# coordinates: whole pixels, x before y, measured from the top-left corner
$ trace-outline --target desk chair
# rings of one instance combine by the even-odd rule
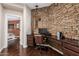
[[[42,55],[42,51],[45,51],[47,55],[48,48],[47,47],[42,45],[43,44],[45,43],[43,42],[47,42],[43,40],[46,39],[42,36],[35,36],[36,49],[39,49],[40,51],[41,56]]]

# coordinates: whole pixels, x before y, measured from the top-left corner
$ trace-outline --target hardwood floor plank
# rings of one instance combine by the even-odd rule
[[[49,50],[45,51],[44,49],[37,49],[34,47],[23,48],[22,46],[18,46],[18,49],[17,47],[17,43],[16,45],[12,45],[11,47],[5,49],[1,52],[2,54],[2,56],[60,56],[62,55],[48,47],[46,48]]]

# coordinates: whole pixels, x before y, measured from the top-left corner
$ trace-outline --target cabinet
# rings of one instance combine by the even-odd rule
[[[31,35],[27,35],[27,42],[28,46],[33,46],[34,45],[33,40],[33,36]]]
[[[63,51],[64,55],[69,56],[79,56],[79,43],[78,45],[79,40],[73,39],[69,39],[67,38],[62,41],[63,43]]]
[[[62,52],[62,44],[61,40],[57,40],[56,38],[51,37],[50,41],[49,39],[49,44],[53,47],[57,49]]]

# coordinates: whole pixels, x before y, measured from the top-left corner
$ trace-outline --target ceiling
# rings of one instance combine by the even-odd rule
[[[23,10],[23,6],[19,4],[9,3],[4,3],[2,4],[5,9],[9,9],[18,11],[22,11]]]
[[[4,8],[9,9],[20,11],[22,11],[24,5],[26,5],[31,9],[35,9],[36,7],[34,6],[38,5],[38,8],[46,7],[51,5],[53,3],[12,3],[14,4],[10,3],[12,4],[9,3],[5,4],[4,2],[3,6]]]
[[[31,9],[35,9],[35,6],[38,5],[38,8],[47,7],[45,6],[49,6],[53,3],[27,3],[26,5]]]

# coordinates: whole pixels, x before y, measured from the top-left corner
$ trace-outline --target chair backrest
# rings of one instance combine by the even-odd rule
[[[41,36],[35,36],[35,43],[38,44],[42,44],[43,42],[43,37]]]

